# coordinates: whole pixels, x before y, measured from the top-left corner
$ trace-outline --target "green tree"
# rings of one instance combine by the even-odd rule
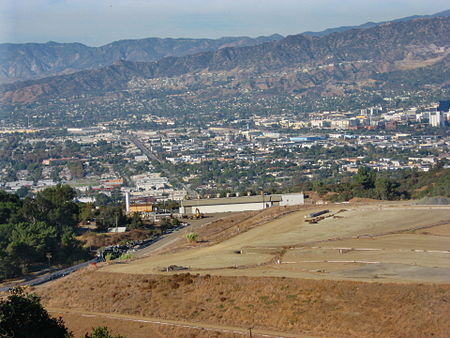
[[[383,200],[392,200],[397,198],[398,194],[396,190],[398,188],[398,184],[392,181],[385,177],[377,177],[375,183],[375,189],[376,197]]]
[[[91,333],[91,334],[86,333],[85,336],[85,338],[125,338],[125,336],[119,335],[113,335],[109,330],[107,327],[96,327],[95,329],[94,327]]]
[[[20,268],[13,259],[5,254],[1,254],[3,255],[0,255],[0,281],[9,278],[13,277],[21,273],[21,269]],[[1,337],[1,333],[0,331],[0,335]]]
[[[358,186],[364,190],[366,190],[374,188],[375,184],[375,180],[376,176],[374,172],[368,168],[363,166],[360,166],[357,173],[354,177],[353,180],[354,184]]]
[[[53,227],[43,222],[38,222],[34,223],[20,223],[15,225],[9,238],[10,242],[5,251],[12,257],[13,257],[25,266],[37,261],[44,261],[46,253],[55,251],[58,246],[58,234],[56,228]]]
[[[103,193],[97,193],[95,197],[96,201],[96,205],[101,206],[105,206],[111,203],[112,203],[112,201],[110,197]]]
[[[31,337],[37,338],[60,337],[72,337],[71,333],[67,328],[61,318],[52,318],[40,303],[40,298],[32,293],[27,295],[19,288],[11,290],[11,295],[5,300],[0,300],[0,337],[28,338]]]
[[[22,203],[17,195],[9,194],[5,192],[0,190],[0,224],[4,224],[12,221],[11,219],[17,216],[22,206]]]
[[[73,229],[68,226],[64,226],[60,235],[59,241],[59,245],[57,249],[53,254],[53,257],[58,261],[66,264],[76,262],[80,260],[84,260],[89,258],[89,255],[86,249],[83,248],[80,241],[76,239]]]
[[[74,201],[76,193],[74,189],[67,185],[62,185],[58,184],[57,186],[48,188],[38,193],[35,199],[29,198],[25,199],[24,203],[23,214],[26,219],[32,222],[43,221],[60,229],[65,225],[71,227],[75,227],[78,223],[79,207]]]
[[[16,191],[16,195],[20,197],[20,198],[24,198],[25,197],[29,194],[30,190],[30,188],[23,186]]]
[[[136,229],[143,228],[145,225],[143,221],[140,216],[136,213],[133,213],[131,217],[128,217],[128,228],[131,229]]]
[[[94,219],[95,217],[95,205],[92,203],[83,203],[79,205],[79,217],[80,221],[85,223]]]
[[[106,207],[101,207],[99,213],[96,218],[97,229],[101,231],[105,231],[109,228],[119,226],[123,226],[127,224],[127,217],[123,213],[122,207],[116,206],[104,206]]]

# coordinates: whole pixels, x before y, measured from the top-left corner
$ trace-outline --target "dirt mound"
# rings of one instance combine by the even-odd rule
[[[351,203],[364,203],[377,202],[381,202],[381,200],[374,199],[370,198],[354,197],[348,201]]]
[[[280,278],[226,277],[204,275],[178,274],[165,276],[157,275],[135,275],[108,273],[85,270],[38,289],[46,307],[84,310],[94,312],[113,313],[223,325],[237,326],[245,328],[252,327],[300,334],[307,333],[318,335],[356,337],[394,336],[398,337],[427,336],[447,336],[450,331],[450,285],[388,284]]]

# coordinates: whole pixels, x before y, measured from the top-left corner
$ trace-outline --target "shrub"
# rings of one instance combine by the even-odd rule
[[[86,333],[85,338],[126,338],[123,336],[119,335],[115,336],[109,331],[108,327],[96,327],[95,329],[94,327],[91,334],[87,334]]]
[[[193,243],[198,241],[198,239],[199,235],[197,233],[193,232],[186,234],[186,238],[188,241],[189,242]]]
[[[126,253],[122,254],[119,258],[119,260],[125,260],[130,259],[132,258],[132,254],[130,253]]]

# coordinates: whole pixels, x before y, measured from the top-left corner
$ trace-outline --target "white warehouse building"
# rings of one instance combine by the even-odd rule
[[[293,193],[291,194],[285,194],[263,195],[250,196],[204,199],[182,200],[180,208],[180,214],[194,214],[198,208],[200,213],[209,214],[209,213],[232,212],[249,211],[260,210],[274,206],[281,206],[304,205],[304,193]]]

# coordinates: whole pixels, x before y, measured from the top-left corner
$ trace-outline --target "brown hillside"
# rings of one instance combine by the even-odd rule
[[[107,313],[116,313],[211,324],[236,326],[246,328],[252,326],[256,328],[300,334],[354,337],[446,337],[450,331],[450,285],[412,284],[388,284],[280,278],[268,278],[203,276],[184,274],[163,276],[118,274],[85,270],[38,289],[47,308],[71,309]]]

